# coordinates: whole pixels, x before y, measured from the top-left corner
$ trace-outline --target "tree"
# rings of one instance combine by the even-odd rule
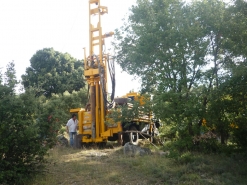
[[[219,0],[212,0],[208,1],[204,0],[188,3],[178,0],[172,1],[156,0],[158,1],[144,0],[137,0],[137,4],[130,9],[130,15],[121,28],[116,30],[114,45],[116,53],[116,60],[124,70],[130,73],[141,77],[142,81],[142,91],[154,94],[154,113],[162,119],[165,123],[174,125],[181,139],[201,134],[201,126],[205,117],[209,118],[214,116],[214,123],[217,127],[223,143],[225,142],[224,136],[227,135],[228,123],[223,121],[225,113],[224,104],[214,104],[214,101],[220,100],[221,94],[215,93],[220,86],[228,80],[231,73],[231,68],[240,60],[241,62],[245,61],[245,53],[240,50],[235,48],[245,48],[237,41],[242,41],[245,36],[246,28],[236,33],[242,34],[238,38],[236,43],[235,31],[238,28],[233,20],[238,17],[238,12],[231,5]],[[243,12],[239,21],[240,28],[245,28],[245,17]],[[215,114],[207,110],[209,106],[217,110],[218,105],[219,114]],[[232,13],[237,16],[231,17]]]
[[[13,89],[18,83],[17,79],[16,78],[16,73],[14,61],[12,61],[8,63],[6,71],[4,75],[5,76],[4,81],[5,83],[4,84],[9,87]]]
[[[47,98],[43,96],[39,97],[39,118],[41,122],[43,122],[44,127],[42,129],[40,133],[43,137],[47,137],[49,143],[53,144],[54,141],[56,141],[56,137],[61,127],[66,125],[67,121],[71,116],[70,113],[70,109],[74,108],[78,108],[85,107],[88,101],[85,89],[81,89],[80,91],[75,91],[71,93],[67,92],[62,93],[64,94],[53,95],[48,100]],[[48,137],[47,136],[47,130],[49,130],[49,133],[53,133]]]
[[[246,45],[245,43],[247,42],[247,38],[246,33],[247,25],[245,24],[247,20],[247,10],[246,12],[247,2],[244,0],[235,0],[233,5],[229,6],[227,15],[228,15],[226,19],[228,19],[228,25],[225,29],[225,30],[228,34],[229,40],[228,44],[226,47],[230,49],[235,55],[245,55],[246,57],[247,51]]]
[[[161,0],[157,1],[139,0],[136,6],[132,6],[131,13],[128,22],[121,29],[116,31],[116,37],[115,48],[117,52],[117,60],[123,69],[128,71],[131,74],[141,76],[142,80],[143,92],[147,91],[154,94],[154,107],[156,115],[170,123],[177,122],[177,129],[182,130],[188,129],[188,127],[196,117],[190,113],[195,113],[192,109],[199,109],[198,101],[192,96],[196,95],[190,91],[199,85],[202,74],[202,67],[208,63],[204,59],[209,42],[205,37],[205,32],[198,19],[193,8],[181,1],[165,1]]]
[[[0,168],[0,184],[25,184],[26,181],[36,173],[38,172],[44,163],[44,157],[48,149],[47,147],[42,145],[44,138],[40,136],[40,130],[43,128],[44,122],[37,123],[37,103],[34,92],[29,90],[22,94],[18,95],[15,94],[14,88],[17,83],[14,79],[16,79],[14,71],[15,71],[13,61],[8,66],[5,74],[7,80],[5,84],[0,83],[0,161],[1,159]]]
[[[221,118],[221,123],[224,122],[224,125],[216,124],[217,130],[225,129],[225,134],[224,139],[230,139],[232,143],[236,143],[240,147],[246,149],[247,147],[247,138],[246,140],[247,128],[246,122],[247,120],[246,116],[247,114],[247,89],[246,91],[247,83],[247,63],[245,62],[238,65],[233,68],[232,77],[228,80],[226,82],[222,83],[217,92],[219,94],[217,100],[213,103],[217,105],[210,105],[208,110],[212,112],[212,109],[219,109],[213,113],[221,112],[222,117]]]
[[[41,172],[45,162],[45,156],[48,150],[56,144],[58,132],[63,124],[64,126],[70,116],[69,109],[81,107],[86,104],[87,98],[85,89],[80,89],[80,91],[74,91],[70,94],[68,91],[61,94],[53,95],[48,99],[43,95],[39,97],[36,96],[36,89],[31,87],[27,88],[24,93],[17,95],[14,89],[17,84],[15,73],[14,62],[8,64],[5,76],[1,76],[0,82],[0,161],[1,159],[0,168],[0,184],[25,184],[37,173]]]
[[[35,53],[30,60],[31,66],[26,69],[26,74],[22,75],[22,83],[26,89],[32,86],[40,90],[36,93],[39,95],[43,94],[47,97],[51,97],[52,93],[57,94],[62,93],[66,91],[72,93],[73,90],[78,91],[85,86],[85,81],[83,77],[83,62],[72,57],[67,53],[64,54],[54,50],[53,48],[45,48],[42,50],[40,50]]]

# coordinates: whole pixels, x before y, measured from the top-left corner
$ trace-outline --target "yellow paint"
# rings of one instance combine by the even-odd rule
[[[111,32],[106,34],[102,34],[101,20],[101,16],[108,12],[108,8],[105,6],[101,6],[100,0],[89,0],[89,55],[90,56],[86,57],[86,50],[84,47],[84,75],[87,81],[90,86],[95,86],[95,115],[91,111],[83,109],[71,109],[69,112],[78,113],[79,127],[79,134],[83,134],[82,141],[86,143],[93,142],[106,142],[107,137],[111,136],[115,133],[122,131],[120,123],[117,127],[111,128],[107,128],[105,125],[105,106],[104,97],[102,91],[102,85],[107,91],[107,56],[101,52],[103,51],[104,39],[113,35],[115,33]],[[85,136],[86,134],[92,136],[92,116],[95,116],[95,134],[95,138]],[[99,67],[105,70],[104,74],[105,78],[104,84],[100,84],[100,73]],[[92,24],[91,20],[94,15],[94,19],[98,19],[98,22],[96,24]],[[99,54],[95,54],[96,51]]]

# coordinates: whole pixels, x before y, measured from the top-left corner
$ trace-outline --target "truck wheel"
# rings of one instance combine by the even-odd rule
[[[129,137],[131,143],[135,145],[139,144],[138,143],[139,137],[139,133],[135,132],[130,132]],[[135,126],[131,126],[130,129],[130,131],[138,131]]]
[[[129,133],[123,133],[122,138],[122,146],[124,146],[127,142],[131,142],[130,141]]]

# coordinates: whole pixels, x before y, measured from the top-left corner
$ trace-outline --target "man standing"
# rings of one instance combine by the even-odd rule
[[[75,138],[77,133],[78,120],[76,118],[76,114],[72,114],[72,118],[69,120],[68,121],[66,125],[67,131],[69,134],[70,140],[70,144],[73,148]]]

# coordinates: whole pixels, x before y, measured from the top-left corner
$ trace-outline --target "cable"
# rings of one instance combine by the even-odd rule
[[[115,78],[115,63],[113,59],[111,63],[110,60],[109,53],[107,56],[107,61],[109,74],[111,79],[112,85],[111,101],[110,105],[111,107],[112,108],[115,95],[115,87],[116,83]],[[104,55],[106,48],[106,44],[104,44],[105,48],[104,46],[103,55]]]
[[[115,76],[115,63],[113,60],[110,64],[110,59],[108,54],[108,60],[107,58],[108,66],[109,74],[111,78],[112,86],[111,101],[113,101],[115,96],[115,83],[116,85]]]
[[[101,88],[102,91],[105,104],[106,107],[104,108],[109,109],[113,107],[113,102],[115,94],[115,65],[113,61],[110,65],[109,60],[109,54],[107,58],[109,73],[111,78],[112,84],[112,88],[111,101],[109,102],[107,98],[107,93],[105,87],[105,78],[104,73],[105,75],[105,70],[103,66],[100,65],[100,63],[99,59],[97,55],[93,54],[93,55],[96,59],[98,63],[99,72]]]

